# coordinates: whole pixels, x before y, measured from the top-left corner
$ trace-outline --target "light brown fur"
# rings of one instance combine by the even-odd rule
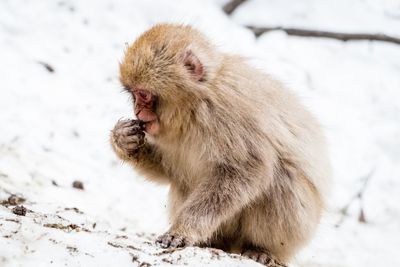
[[[258,251],[285,264],[310,240],[319,222],[325,203],[325,197],[329,188],[330,168],[324,138],[318,123],[291,92],[274,79],[250,66],[240,57],[219,52],[202,34],[188,26],[162,24],[154,27],[142,35],[126,52],[125,58],[120,67],[121,81],[128,90],[135,87],[145,88],[160,97],[156,112],[159,122],[159,132],[152,136],[146,134],[146,144],[140,147],[135,142],[133,153],[128,153],[123,144],[116,142],[121,125],[115,128],[111,140],[114,150],[120,158],[131,163],[138,172],[149,179],[170,184],[169,200],[171,228],[160,240],[168,239],[166,246],[178,246],[190,244],[213,246],[235,252]],[[198,82],[181,63],[183,54],[189,50],[201,61],[205,76]]]

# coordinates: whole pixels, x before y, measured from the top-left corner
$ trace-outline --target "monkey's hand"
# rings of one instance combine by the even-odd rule
[[[157,238],[156,243],[157,244],[163,248],[173,248],[184,247],[193,245],[193,243],[190,239],[179,234],[171,233],[172,232],[167,232]]]
[[[154,145],[145,142],[144,123],[139,120],[119,120],[111,132],[110,141],[113,149],[119,158],[133,165],[135,169],[145,176],[148,179],[162,183],[169,183],[169,176],[166,175],[161,162],[162,156]]]
[[[120,158],[125,159],[131,159],[135,157],[139,150],[145,143],[145,135],[143,131],[144,125],[142,121],[138,120],[131,120],[119,120],[112,131],[111,136],[111,143],[114,150]]]

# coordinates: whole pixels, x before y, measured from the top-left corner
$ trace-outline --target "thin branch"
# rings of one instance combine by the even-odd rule
[[[316,37],[336,39],[341,41],[360,40],[379,41],[388,42],[396,44],[400,44],[400,38],[384,34],[376,33],[378,34],[362,33],[349,33],[335,32],[312,30],[296,28],[274,27],[265,27],[245,26],[253,32],[256,37],[258,37],[267,32],[272,31],[280,30],[285,32],[289,35],[299,36],[306,37]]]
[[[346,214],[350,205],[357,199],[362,200],[364,193],[368,183],[374,172],[374,169],[373,169],[364,177],[362,179],[363,182],[361,187],[345,206],[341,209],[341,213]]]
[[[224,5],[223,9],[226,14],[230,15],[242,4],[248,0],[232,0],[230,1]]]
[[[360,202],[360,216],[362,216],[362,218],[359,217],[359,221],[365,222],[365,217],[363,209],[362,204],[363,197],[368,184],[375,171],[374,167],[368,174],[361,179],[362,183],[363,182],[360,188],[353,196],[345,206],[340,209],[341,216],[340,220],[336,223],[335,227],[339,227],[343,222],[345,218],[348,214],[348,210],[351,205],[354,201],[359,200]]]

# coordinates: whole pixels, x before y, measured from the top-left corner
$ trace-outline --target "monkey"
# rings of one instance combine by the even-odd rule
[[[168,205],[170,228],[166,233],[157,238],[156,243],[163,248],[194,246],[218,248],[228,252],[238,253],[267,266],[286,266],[310,240],[315,232],[325,208],[330,187],[331,171],[327,145],[322,128],[317,120],[294,93],[270,75],[253,67],[241,56],[223,52],[216,48],[204,34],[189,25],[157,24],[141,35],[126,51],[120,66],[120,80],[123,87],[132,97],[136,119],[119,120],[111,132],[110,142],[117,156],[132,165],[138,173],[151,181],[169,185]]]

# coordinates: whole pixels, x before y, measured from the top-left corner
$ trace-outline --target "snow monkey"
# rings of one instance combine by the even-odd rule
[[[317,121],[300,103],[296,96],[274,79],[247,64],[243,58],[218,51],[203,34],[189,26],[166,24],[159,24],[144,33],[127,49],[120,67],[120,79],[123,86],[132,96],[136,119],[118,121],[111,134],[111,144],[118,157],[133,165],[134,169],[149,180],[169,184],[169,216],[171,225],[168,231],[155,241],[163,248],[191,246],[209,246],[241,254],[268,266],[283,266],[289,262],[300,248],[309,241],[316,229],[325,205],[325,197],[329,185],[330,167],[323,134]]]

